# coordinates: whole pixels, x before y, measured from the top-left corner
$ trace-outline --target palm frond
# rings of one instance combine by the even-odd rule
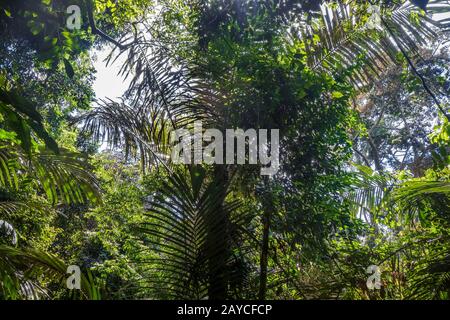
[[[449,299],[450,281],[450,253],[447,251],[437,249],[435,253],[429,252],[427,256],[426,256],[416,263],[413,271],[410,277],[410,289],[408,292],[408,299],[443,299]]]
[[[40,288],[38,280],[43,277],[49,281],[53,281],[64,286],[66,285],[67,271],[67,265],[60,259],[54,255],[30,248],[17,248],[8,246],[0,245],[0,292],[3,297],[16,299],[21,298],[41,298],[44,291]],[[79,298],[84,299],[100,299],[100,291],[101,287],[97,284],[89,271],[87,274],[81,274],[81,289]]]
[[[45,148],[40,148],[37,152],[33,152],[29,155],[25,154],[21,148],[13,144],[8,146],[4,145],[0,146],[0,187],[8,188],[12,190],[17,190],[19,178],[26,176],[34,182],[38,188],[42,188],[51,203],[55,204],[58,202],[69,203],[83,203],[87,201],[98,202],[100,199],[100,188],[95,177],[91,172],[91,167],[85,158],[79,153],[62,150],[57,154]],[[0,209],[10,210],[20,202],[2,199],[0,203]]]
[[[124,99],[120,103],[109,100],[101,101],[97,107],[91,111],[79,117],[75,120],[83,124],[83,130],[90,135],[95,141],[103,141],[108,140],[111,146],[124,148],[127,154],[135,155],[139,153],[144,166],[148,163],[160,162],[164,160],[168,154],[169,142],[169,135],[172,130],[188,126],[196,120],[211,119],[211,101],[214,96],[210,89],[181,61],[175,59],[169,50],[161,43],[151,39],[147,41],[141,41],[124,51],[120,51],[117,55],[112,51],[108,61],[115,60],[124,54],[128,54],[119,74],[125,77],[132,77]]]
[[[349,204],[349,209],[353,215],[362,219],[372,224],[375,215],[380,208],[382,201],[386,198],[389,193],[391,186],[391,181],[387,176],[374,171],[370,168],[366,166],[354,164],[354,165],[357,170],[354,174],[354,178],[351,189],[343,196]]]
[[[60,201],[66,203],[83,203],[89,200],[95,203],[100,200],[100,187],[94,175],[91,173],[90,166],[84,158],[80,154],[63,150],[57,155],[52,152],[46,150],[42,150],[31,160],[31,172],[35,177],[36,180],[45,192],[49,200],[54,204]]]
[[[427,225],[436,215],[448,220],[450,218],[449,214],[450,210],[450,183],[447,181],[439,181],[419,180],[419,179],[406,182],[394,191],[393,199],[402,210],[401,211],[405,218],[412,221],[417,220]]]
[[[450,182],[444,181],[427,181],[415,180],[409,181],[403,184],[403,186],[396,190],[396,198],[399,200],[410,201],[414,201],[420,198],[420,197],[435,194],[450,194]]]
[[[213,298],[221,295],[230,286],[238,286],[244,279],[245,268],[234,269],[241,263],[239,255],[239,245],[240,233],[239,228],[243,228],[252,217],[249,213],[236,213],[239,206],[239,201],[225,201],[227,190],[227,182],[217,175],[208,178],[205,168],[195,167],[186,172],[182,170],[173,174],[151,201],[147,222],[139,229],[145,233],[152,236],[153,249],[157,251],[161,258],[152,262],[165,272],[164,278],[154,280],[153,285],[162,288],[171,296],[178,298],[196,299]]]
[[[0,186],[8,187],[17,190],[18,188],[18,178],[17,173],[18,161],[17,163],[18,158],[18,154],[11,150],[9,150],[11,146],[4,145],[0,145]]]
[[[414,21],[411,17],[412,12],[417,12],[413,4],[406,2],[393,8],[388,8],[382,15],[382,30],[368,30],[363,16],[360,10],[351,10],[356,7],[338,1],[336,5],[331,5],[323,7],[320,17],[316,23],[311,24],[303,23],[290,34],[293,40],[299,37],[306,40],[306,49],[309,66],[313,69],[332,73],[340,69],[344,70],[356,66],[358,61],[362,64],[349,78],[356,88],[361,89],[368,85],[385,71],[398,63],[398,56],[404,51],[414,59],[420,58],[421,49],[431,45],[442,36],[445,31],[445,21],[433,20],[430,16],[435,13],[450,12],[450,4],[441,0],[430,1],[428,16],[422,16]],[[387,27],[392,33],[386,31]]]

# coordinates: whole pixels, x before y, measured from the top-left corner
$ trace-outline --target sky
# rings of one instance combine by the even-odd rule
[[[97,72],[93,87],[97,99],[109,98],[115,100],[123,94],[128,87],[129,79],[125,80],[118,74],[121,66],[127,55],[122,55],[114,64],[107,66],[105,60],[112,49],[110,47],[106,47],[101,50],[95,50],[91,52],[91,56],[94,61],[94,66]]]
[[[106,59],[111,50],[111,47],[106,46],[100,50],[93,50],[90,54],[93,61],[94,68],[97,70],[96,78],[93,84],[93,88],[97,100],[108,98],[117,101],[119,97],[121,97],[128,87],[129,83],[129,79],[125,80],[118,74],[121,66],[127,56],[126,53],[120,57],[112,64],[106,66]],[[103,151],[109,149],[106,140],[100,144],[99,151]]]

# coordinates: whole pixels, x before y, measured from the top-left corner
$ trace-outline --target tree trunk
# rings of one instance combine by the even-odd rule
[[[267,286],[268,265],[269,247],[269,237],[271,222],[271,216],[274,209],[273,206],[273,200],[269,181],[268,177],[264,177],[264,189],[262,197],[263,210],[264,210],[262,218],[263,233],[262,238],[261,250],[260,261],[260,285],[258,297],[260,300],[264,300],[266,298]]]
[[[261,251],[260,262],[260,285],[258,299],[263,300],[266,298],[267,284],[268,257],[269,245],[269,233],[270,229],[271,211],[270,209],[266,207],[262,218],[263,230],[263,235]]]
[[[207,237],[208,263],[209,269],[208,298],[211,300],[223,300],[227,299],[228,278],[226,263],[230,254],[228,246],[228,242],[223,240],[228,238],[228,216],[221,205],[215,213],[214,219],[220,219],[213,222],[215,226],[218,223],[224,227],[220,229],[214,228],[209,228]],[[225,199],[228,183],[228,173],[224,165],[216,165],[214,169],[215,182],[220,184],[223,189],[223,193],[222,204]]]

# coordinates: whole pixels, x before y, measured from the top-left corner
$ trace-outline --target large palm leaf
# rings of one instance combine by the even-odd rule
[[[218,169],[212,176],[208,177],[206,170],[200,167],[195,167],[186,172],[182,170],[173,174],[149,203],[148,221],[142,226],[141,230],[158,240],[152,240],[153,247],[160,255],[158,259],[153,260],[150,270],[162,272],[163,276],[159,278],[149,278],[153,286],[173,297],[193,299],[214,298],[226,298],[232,293],[226,292],[242,285],[245,279],[245,264],[240,254],[240,228],[244,228],[251,218],[248,212],[239,212],[240,201],[226,201],[227,189],[227,182],[223,175],[218,174]]]
[[[308,63],[312,69],[321,71],[332,72],[339,68],[345,69],[356,65],[359,60],[361,66],[355,70],[350,79],[356,88],[363,88],[389,68],[398,63],[399,54],[405,52],[412,58],[420,58],[421,49],[431,45],[442,37],[446,27],[446,20],[433,20],[430,16],[434,13],[450,12],[450,6],[445,0],[430,1],[428,8],[428,15],[424,15],[417,19],[412,19],[410,14],[417,11],[415,6],[409,2],[403,1],[401,5],[386,8],[382,13],[382,22],[380,30],[372,30],[367,28],[367,12],[360,7],[349,4],[345,4],[341,1],[335,1],[336,5],[331,5],[323,7],[318,19],[313,24],[302,22],[297,28],[293,28],[291,35],[293,40],[299,37],[307,40],[305,49],[307,53]]]
[[[113,50],[108,60],[117,59],[122,55],[128,54],[119,74],[126,78],[131,76],[130,86],[124,98],[119,102],[108,100],[101,101],[93,110],[80,116],[75,120],[83,124],[83,130],[89,134],[97,141],[107,141],[111,146],[124,148],[127,154],[131,153],[140,155],[143,167],[148,163],[163,162],[168,154],[169,142],[169,135],[172,130],[190,125],[193,121],[211,119],[211,103],[215,96],[212,91],[183,62],[179,60],[167,46],[156,39],[142,39],[147,33],[143,32],[136,44],[118,53]]]
[[[32,159],[30,169],[31,175],[35,178],[39,185],[45,192],[51,203],[55,204],[59,201],[65,203],[83,203],[88,200],[97,203],[100,199],[100,187],[97,180],[92,172],[92,168],[85,157],[78,153],[63,150],[57,155],[50,151],[42,150]]]
[[[450,287],[450,252],[448,250],[441,250],[440,245],[427,250],[427,255],[416,263],[410,281],[410,289],[408,293],[408,299],[440,299],[444,298],[449,299],[450,297],[449,293]]]
[[[379,211],[383,202],[390,193],[390,189],[392,188],[392,181],[387,175],[374,171],[369,167],[354,164],[356,170],[354,174],[351,188],[344,194],[344,198],[347,202],[351,213],[355,216],[365,221],[374,225],[375,216]]]
[[[40,148],[39,150],[28,155],[19,147],[12,144],[0,145],[0,187],[6,188],[12,191],[20,190],[18,183],[20,176],[22,179],[26,178],[38,188],[45,192],[49,201],[54,204],[60,202],[68,204],[71,203],[83,203],[87,201],[97,202],[100,198],[100,188],[95,177],[91,172],[91,167],[85,158],[79,153],[62,150],[57,154],[44,148]],[[1,199],[1,204],[0,209],[7,207],[11,209],[15,205],[4,203],[8,200],[14,202],[14,199]]]
[[[0,245],[0,297],[8,299],[38,299],[47,297],[47,292],[39,285],[39,281],[43,277],[48,281],[52,281],[58,283],[62,286],[66,286],[67,272],[67,265],[60,259],[54,255],[30,248],[17,248],[9,246]],[[81,290],[78,292],[74,292],[74,298],[78,297],[82,299],[100,299],[100,287],[95,281],[90,272],[86,275],[81,273]]]
[[[10,144],[4,144],[0,146],[0,186],[16,189],[18,188],[18,179],[17,175],[18,161],[18,154],[14,150],[10,150]]]
[[[393,196],[396,205],[400,208],[399,213],[410,221],[415,221],[419,222],[426,227],[431,223],[436,222],[440,229],[432,227],[430,232],[425,228],[420,237],[420,243],[422,255],[415,261],[410,276],[409,283],[408,298],[413,299],[449,299],[450,281],[450,250],[448,246],[449,237],[446,229],[450,221],[450,185],[447,179],[434,181],[421,179],[416,179],[406,182],[394,191]]]

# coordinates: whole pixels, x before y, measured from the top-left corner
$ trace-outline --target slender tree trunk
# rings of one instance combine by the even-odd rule
[[[214,213],[214,219],[219,219],[220,221],[214,221],[214,225],[218,223],[224,227],[220,229],[215,228],[208,230],[207,242],[209,274],[208,297],[211,300],[223,300],[227,299],[228,276],[226,263],[230,254],[228,246],[228,242],[223,240],[228,238],[228,217],[222,206]],[[216,183],[220,183],[223,188],[223,196],[222,201],[225,200],[228,182],[228,173],[224,165],[216,165],[214,169],[215,179]]]
[[[273,209],[273,201],[269,183],[268,177],[264,177],[264,193],[262,199],[263,207],[264,213],[263,211],[262,221],[263,231],[261,248],[260,263],[260,285],[258,297],[260,300],[264,300],[266,298],[267,286],[268,265],[269,247],[269,236],[271,224],[271,217]]]
[[[223,237],[227,237],[226,222],[226,218],[222,209],[217,214],[218,217],[224,225],[223,232],[219,232],[216,230],[209,231],[207,236],[208,264],[209,271],[208,290],[208,298],[211,300],[223,300],[227,299],[227,292],[228,282],[226,262],[230,251],[226,248],[227,242],[222,243]]]
[[[263,300],[266,298],[267,284],[268,257],[269,245],[269,233],[270,229],[271,211],[270,209],[266,207],[262,218],[263,230],[263,235],[261,251],[260,262],[260,285],[258,299]]]
[[[370,134],[370,132],[368,136],[368,141],[370,146],[372,150],[372,156],[375,163],[375,168],[377,171],[381,171],[383,170],[383,166],[382,166],[377,148],[377,147]]]

